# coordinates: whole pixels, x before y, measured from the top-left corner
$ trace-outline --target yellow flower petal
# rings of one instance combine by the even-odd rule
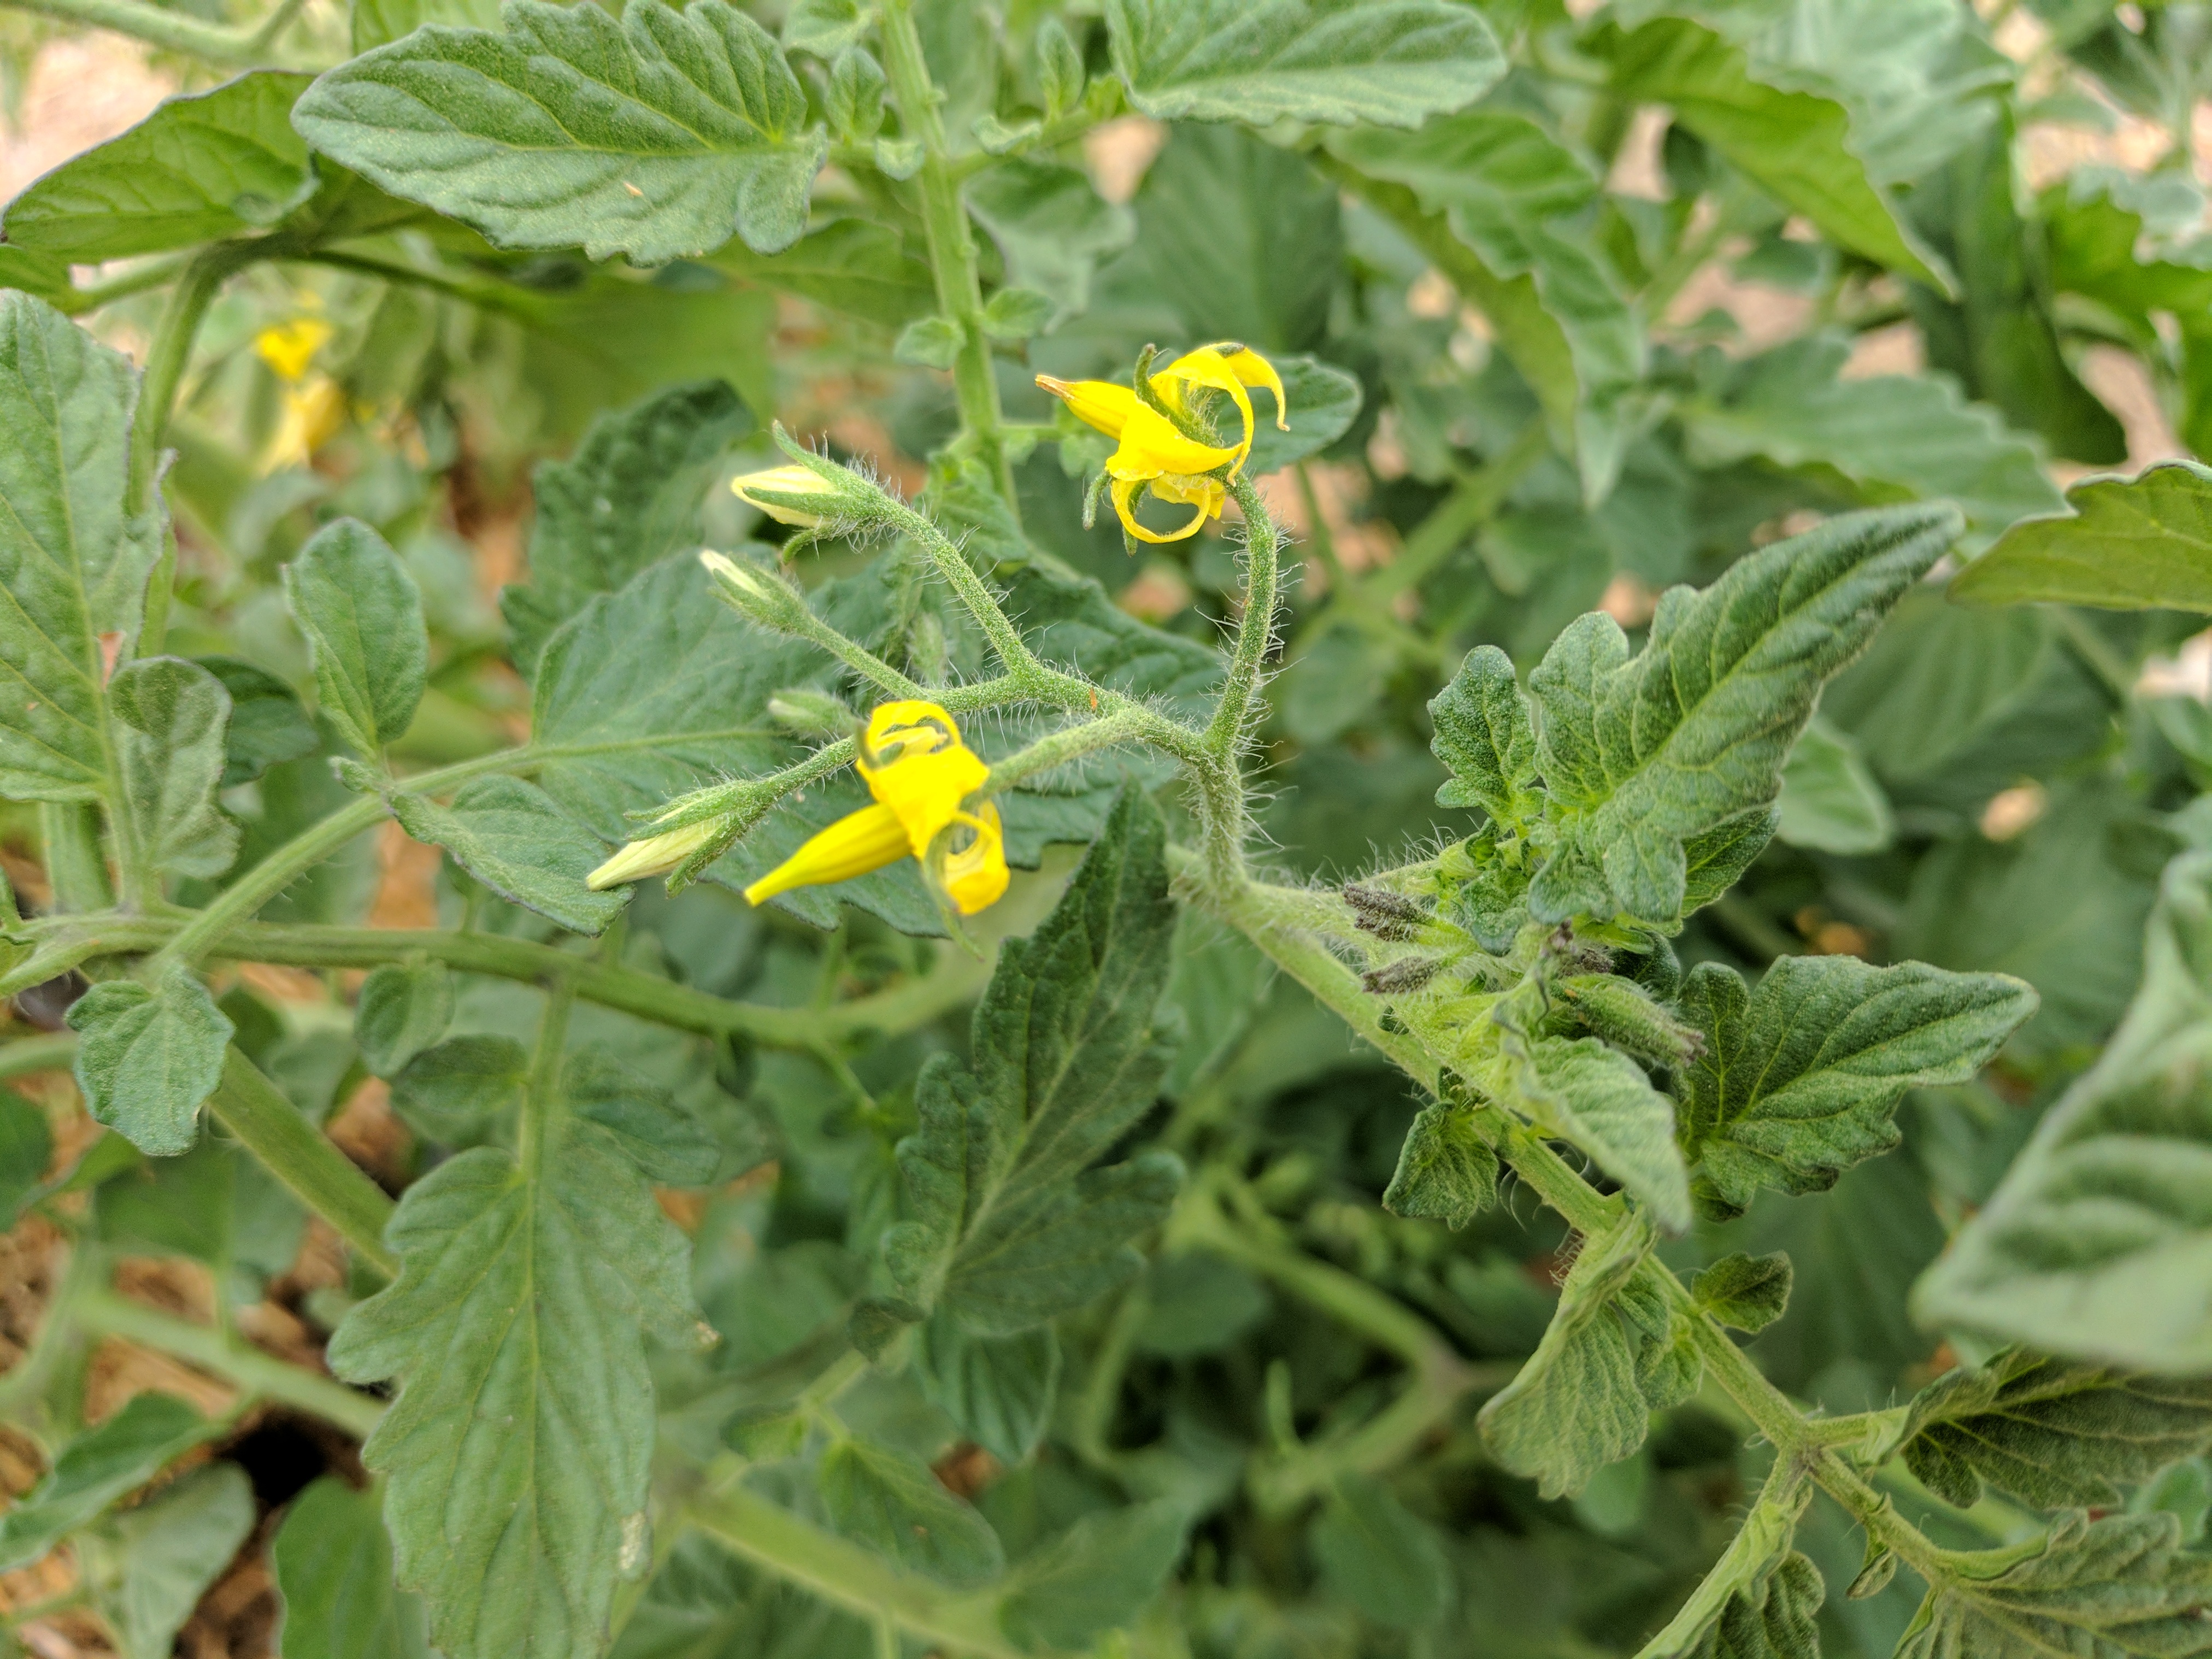
[[[973,915],[1002,897],[1010,882],[1010,874],[1004,854],[1001,822],[995,805],[985,800],[974,814],[961,812],[953,822],[973,833],[966,847],[946,852],[943,868],[945,890],[963,916]]]
[[[1131,415],[1123,429],[1119,447],[1106,463],[1106,471],[1115,479],[1148,479],[1167,474],[1188,476],[1206,473],[1240,460],[1240,452],[1233,447],[1217,448],[1188,439],[1158,413],[1139,405]]]
[[[915,856],[922,858],[937,836],[960,812],[962,801],[988,777],[989,766],[960,741],[957,724],[941,707],[924,700],[907,699],[882,704],[872,713],[861,742],[862,753],[857,766],[876,800],[892,810],[906,829]]]
[[[1219,351],[1212,347],[1202,347],[1182,356],[1154,379],[1156,388],[1163,380],[1176,389],[1176,406],[1182,407],[1179,387],[1182,383],[1206,386],[1227,392],[1236,405],[1242,421],[1242,441],[1234,447],[1239,465],[1249,453],[1254,432],[1254,411],[1244,385]]]
[[[1144,407],[1133,389],[1106,381],[1089,380],[1071,383],[1046,375],[1037,375],[1035,384],[1064,400],[1077,416],[1096,428],[1118,440],[1131,412]]]
[[[304,318],[264,328],[255,336],[255,351],[270,368],[286,382],[296,383],[305,377],[316,354],[335,332],[328,322],[317,318]]]
[[[912,851],[907,831],[896,813],[886,805],[873,805],[848,815],[813,836],[780,866],[747,887],[743,895],[752,906],[795,888],[830,884],[853,878],[896,861]]]
[[[262,465],[264,474],[291,467],[307,467],[314,453],[343,425],[347,408],[341,387],[328,376],[317,374],[303,386],[285,387],[278,425],[271,435]]]
[[[1133,504],[1134,494],[1150,481],[1144,479],[1116,479],[1111,489],[1114,507],[1126,532],[1135,539],[1156,544],[1176,542],[1194,536],[1209,516],[1202,501],[1188,522],[1175,531],[1165,533],[1155,532],[1141,524],[1133,515]]]
[[[1249,349],[1240,346],[1230,349],[1230,343],[1224,343],[1212,349],[1220,352],[1231,373],[1247,387],[1264,387],[1272,392],[1277,405],[1276,424],[1279,430],[1288,431],[1287,403],[1284,386],[1276,369],[1268,360]]]

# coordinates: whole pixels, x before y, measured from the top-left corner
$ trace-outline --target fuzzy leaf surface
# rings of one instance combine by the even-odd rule
[[[606,856],[604,844],[536,785],[513,777],[487,776],[468,781],[447,805],[419,795],[399,794],[392,799],[393,814],[414,840],[444,847],[465,869],[503,897],[527,907],[577,933],[597,934],[623,909],[629,896],[628,888],[593,892],[584,878]]]
[[[218,1085],[234,1028],[198,976],[180,964],[172,964],[152,988],[136,980],[112,980],[94,987],[70,1007],[67,1023],[81,1035],[74,1073],[94,1116],[151,1156],[174,1156],[189,1149],[198,1134],[198,1109]]]
[[[1474,1130],[1467,1109],[1445,1101],[1429,1104],[1418,1114],[1401,1147],[1397,1165],[1382,1200],[1385,1208],[1397,1215],[1437,1220],[1457,1230],[1496,1201],[1499,1169],[1498,1157]]]
[[[358,754],[372,758],[410,726],[427,686],[428,641],[420,589],[388,544],[374,529],[355,519],[342,519],[325,526],[284,569],[285,592],[292,614],[308,641],[322,711]]]
[[[115,674],[107,691],[118,728],[116,733],[125,811],[131,823],[137,854],[149,868],[179,875],[213,878],[228,871],[237,853],[240,829],[216,806],[216,795],[228,765],[227,732],[233,710],[229,695],[217,678],[197,663],[167,656],[134,660]]]
[[[1951,581],[1948,593],[1962,602],[1985,605],[2060,603],[2118,609],[2162,608],[2212,611],[2212,470],[2192,460],[2178,459],[2154,464],[2133,478],[2094,478],[2073,486],[2065,497],[2075,515],[2021,522]]]
[[[1480,805],[1504,828],[1517,827],[1541,811],[1542,794],[1536,769],[1536,741],[1530,706],[1509,657],[1495,646],[1483,646],[1471,651],[1453,679],[1427,707],[1436,731],[1431,749],[1454,775],[1437,793],[1437,805],[1450,806]]]
[[[1004,1571],[1005,1555],[998,1537],[981,1514],[945,1488],[927,1465],[911,1455],[854,1436],[840,1441],[823,1454],[817,1477],[824,1506],[837,1532],[873,1548],[900,1565],[949,1586],[970,1587],[988,1582]]]
[[[270,1563],[284,1603],[283,1650],[287,1659],[429,1659],[427,1624],[420,1598],[398,1590],[394,1582],[391,1546],[373,1494],[356,1492],[339,1476],[324,1476],[292,1501],[270,1546]]]
[[[174,1395],[148,1391],[135,1395],[112,1415],[62,1445],[46,1476],[0,1518],[0,1571],[14,1571],[36,1560],[65,1535],[95,1517],[112,1502],[146,1483],[172,1459],[207,1437],[216,1427]]]
[[[781,49],[760,25],[722,0],[697,0],[681,13],[656,0],[630,0],[620,20],[598,7],[582,11],[537,0],[507,0],[500,32],[431,25],[325,73],[299,101],[293,121],[310,144],[386,191],[469,224],[501,248],[580,248],[594,260],[621,253],[644,265],[708,253],[736,234],[757,252],[774,253],[799,240],[827,140],[805,126],[805,98]]]

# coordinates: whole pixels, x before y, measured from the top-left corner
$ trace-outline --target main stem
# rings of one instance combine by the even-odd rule
[[[1018,525],[1018,501],[1003,434],[1003,416],[989,342],[982,325],[982,300],[974,246],[955,167],[950,159],[939,106],[940,95],[932,81],[912,14],[913,0],[885,0],[878,28],[888,78],[907,133],[923,145],[924,159],[920,178],[923,221],[940,312],[959,327],[963,341],[952,371],[963,425]]]

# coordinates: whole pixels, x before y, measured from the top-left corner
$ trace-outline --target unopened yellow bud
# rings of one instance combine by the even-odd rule
[[[698,558],[714,582],[720,596],[747,618],[773,629],[785,630],[803,609],[804,602],[781,578],[759,567],[709,550],[702,551]]]
[[[644,839],[631,841],[586,877],[587,888],[600,890],[671,872],[714,839],[721,826],[711,818]]]
[[[778,522],[802,528],[817,528],[830,516],[839,492],[830,482],[804,465],[790,464],[742,476],[732,481],[731,489],[740,498]]]

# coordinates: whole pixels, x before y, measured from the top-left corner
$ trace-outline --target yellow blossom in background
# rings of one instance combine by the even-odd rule
[[[926,865],[940,836],[951,835],[943,851],[942,884],[962,915],[974,915],[1001,896],[1009,882],[1000,813],[988,800],[969,811],[963,803],[988,779],[989,766],[961,741],[957,726],[944,708],[924,700],[898,700],[878,707],[862,734],[857,767],[876,802],[825,828],[744,892],[752,905],[798,887],[832,884],[869,872],[910,854]]]
[[[1250,453],[1255,421],[1248,388],[1264,387],[1274,395],[1278,429],[1288,430],[1286,399],[1279,374],[1261,355],[1231,342],[1197,348],[1150,377],[1151,388],[1162,404],[1181,415],[1191,410],[1190,388],[1202,386],[1227,393],[1241,416],[1242,436],[1235,445],[1218,447],[1192,440],[1141,398],[1134,389],[1104,381],[1069,382],[1039,374],[1036,384],[1065,401],[1079,419],[1119,441],[1105,466],[1116,515],[1131,538],[1154,544],[1185,540],[1222,511],[1228,490],[1218,472],[1235,478]],[[1164,534],[1146,529],[1134,517],[1135,499],[1146,489],[1159,499],[1195,508],[1189,521]]]
[[[330,376],[313,372],[313,359],[335,334],[331,325],[319,318],[304,317],[263,329],[254,338],[255,353],[284,384],[283,400],[277,425],[261,462],[264,473],[308,465],[314,453],[343,424],[347,407],[342,390]]]
[[[263,329],[254,337],[255,353],[281,379],[295,386],[306,377],[316,355],[335,333],[331,325],[319,318],[306,317]]]

